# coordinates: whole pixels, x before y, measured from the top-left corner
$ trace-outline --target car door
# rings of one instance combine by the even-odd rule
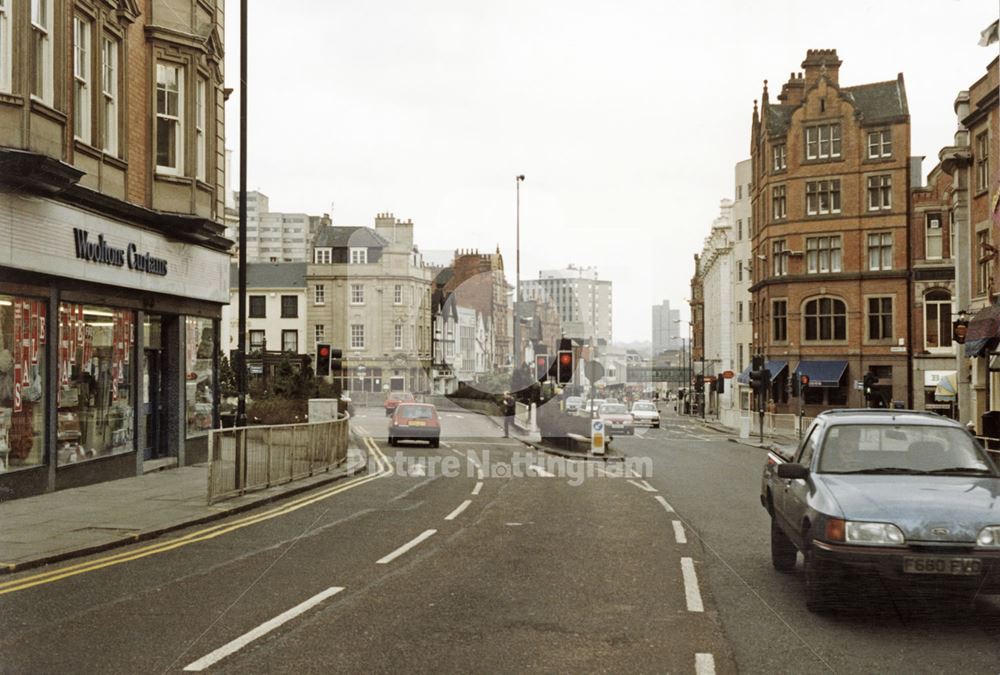
[[[806,479],[784,479],[782,509],[786,523],[786,530],[799,545],[803,544],[801,527],[809,502],[809,497],[814,489],[814,485],[811,476]],[[795,458],[795,462],[812,469],[817,447],[822,436],[823,425],[815,424],[800,448]]]

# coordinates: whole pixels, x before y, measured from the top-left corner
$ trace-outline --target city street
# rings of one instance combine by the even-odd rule
[[[191,542],[191,532],[177,533],[157,554],[130,560],[127,548],[87,559],[89,572],[74,574],[81,560],[0,578],[2,672],[16,673],[89,672],[173,672],[206,669],[216,672],[698,672],[967,672],[996,672],[1000,612],[992,599],[977,602],[974,609],[937,600],[906,599],[880,589],[866,589],[850,612],[822,617],[806,612],[800,568],[787,576],[770,568],[767,516],[757,501],[764,451],[736,443],[690,419],[666,415],[663,428],[613,441],[616,451],[643,462],[627,462],[625,475],[616,475],[621,463],[579,462],[540,454],[503,434],[493,421],[476,413],[442,411],[442,447],[411,444],[389,449],[384,441],[386,421],[380,408],[359,409],[354,425],[365,431],[375,458],[368,475],[340,483],[321,498],[294,509],[280,503],[222,522],[223,535]]]

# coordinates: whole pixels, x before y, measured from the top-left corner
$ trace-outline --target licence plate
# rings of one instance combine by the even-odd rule
[[[903,573],[958,575],[979,575],[982,571],[982,564],[981,560],[973,558],[947,557],[903,557]]]
[[[422,421],[412,421],[411,423],[410,421],[410,426],[415,426],[419,427],[422,426],[426,426],[426,423]]]

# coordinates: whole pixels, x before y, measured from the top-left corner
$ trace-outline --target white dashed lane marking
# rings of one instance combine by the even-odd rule
[[[425,540],[434,535],[438,531],[433,528],[422,533],[412,540],[377,561],[377,564],[388,564],[411,549],[415,547]]]
[[[709,653],[696,653],[695,669],[696,675],[715,675],[715,664],[713,655]]]
[[[674,512],[673,508],[667,501],[664,497],[658,495],[654,498],[664,507],[667,512]]]
[[[681,562],[682,572],[685,591],[685,597],[688,611],[695,612],[703,612],[704,608],[693,561],[691,557],[682,557]]]
[[[445,520],[453,520],[465,510],[472,502],[471,500],[466,500],[453,511],[449,515],[445,517]]]
[[[686,536],[683,525],[680,521],[674,520],[672,523],[674,531],[676,543],[681,544],[687,543]]]

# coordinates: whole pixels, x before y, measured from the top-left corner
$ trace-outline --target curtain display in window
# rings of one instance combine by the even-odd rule
[[[185,323],[185,393],[186,425],[188,437],[204,434],[213,427],[213,403],[214,381],[213,355],[215,336],[214,325],[212,319],[188,317]]]
[[[58,408],[57,463],[63,465],[112,454],[134,450],[134,432],[131,360],[134,345],[135,323],[134,313],[130,311],[76,304],[61,304],[59,311],[59,361],[57,403]]]
[[[44,427],[45,339],[46,305],[43,300],[21,297],[0,295],[0,472],[44,464]]]

